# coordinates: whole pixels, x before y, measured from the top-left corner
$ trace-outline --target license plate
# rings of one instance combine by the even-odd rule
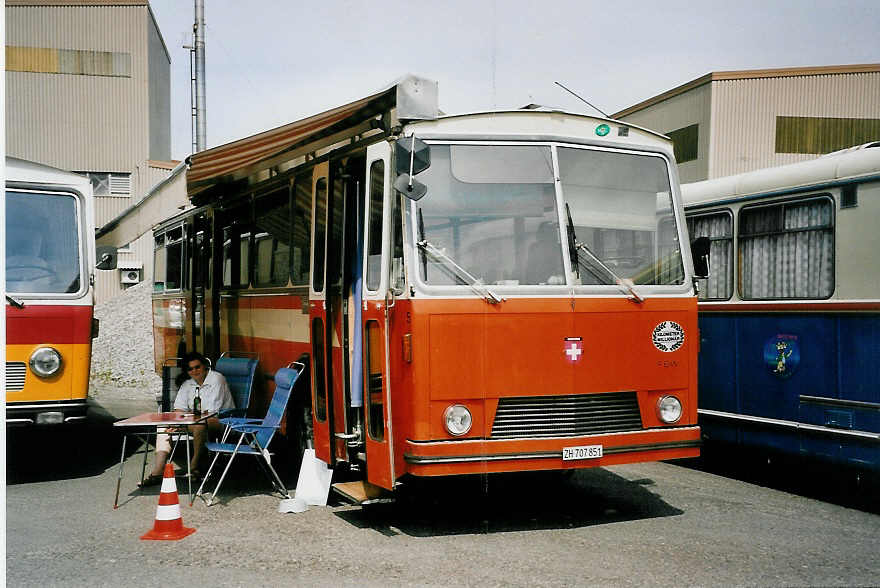
[[[601,458],[603,455],[603,445],[591,445],[587,446],[581,446],[567,447],[563,448],[562,455],[563,462],[564,461]]]

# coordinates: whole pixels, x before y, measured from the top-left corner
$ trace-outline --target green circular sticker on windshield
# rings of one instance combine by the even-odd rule
[[[598,136],[603,137],[609,134],[610,130],[610,126],[606,124],[602,124],[597,127],[595,132]]]

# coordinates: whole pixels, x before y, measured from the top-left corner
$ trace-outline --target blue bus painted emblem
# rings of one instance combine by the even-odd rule
[[[764,346],[763,356],[765,364],[769,372],[774,376],[781,379],[786,379],[792,376],[799,364],[800,360],[800,352],[796,335],[778,334],[768,339]]]

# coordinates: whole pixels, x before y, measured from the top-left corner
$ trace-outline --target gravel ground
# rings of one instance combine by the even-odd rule
[[[579,472],[567,478],[554,475],[511,475],[426,481],[402,493],[396,503],[359,509],[335,501],[300,514],[279,514],[279,498],[269,494],[269,484],[253,462],[235,463],[215,506],[187,505],[185,479],[177,479],[183,524],[198,531],[179,542],[140,541],[139,537],[154,525],[159,488],[136,489],[142,456],[133,454],[126,465],[118,509],[112,509],[118,472],[119,438],[109,438],[110,429],[82,429],[83,437],[66,436],[68,454],[35,459],[46,450],[37,443],[19,443],[10,468],[11,482],[7,490],[7,578],[10,586],[240,586],[446,586],[623,586],[876,586],[880,573],[876,550],[879,516],[667,463],[634,464]]]
[[[115,418],[121,418],[156,408],[154,395],[161,390],[161,377],[154,372],[154,364],[151,298],[151,281],[143,281],[118,296],[95,307],[95,317],[100,320],[100,334],[93,344],[89,391],[89,398],[92,406],[98,413],[108,413]]]

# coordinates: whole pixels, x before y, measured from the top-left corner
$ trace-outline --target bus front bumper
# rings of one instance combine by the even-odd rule
[[[87,417],[87,402],[84,398],[79,400],[20,403],[6,403],[6,423],[8,427],[38,425],[56,425],[83,422]]]
[[[438,476],[519,471],[576,469],[639,462],[698,457],[701,443],[699,426],[649,429],[638,431],[576,437],[526,438],[504,440],[474,439],[431,441],[405,441],[404,458],[407,473],[418,476]],[[602,447],[602,457],[578,459],[563,459],[563,449],[598,445]]]

